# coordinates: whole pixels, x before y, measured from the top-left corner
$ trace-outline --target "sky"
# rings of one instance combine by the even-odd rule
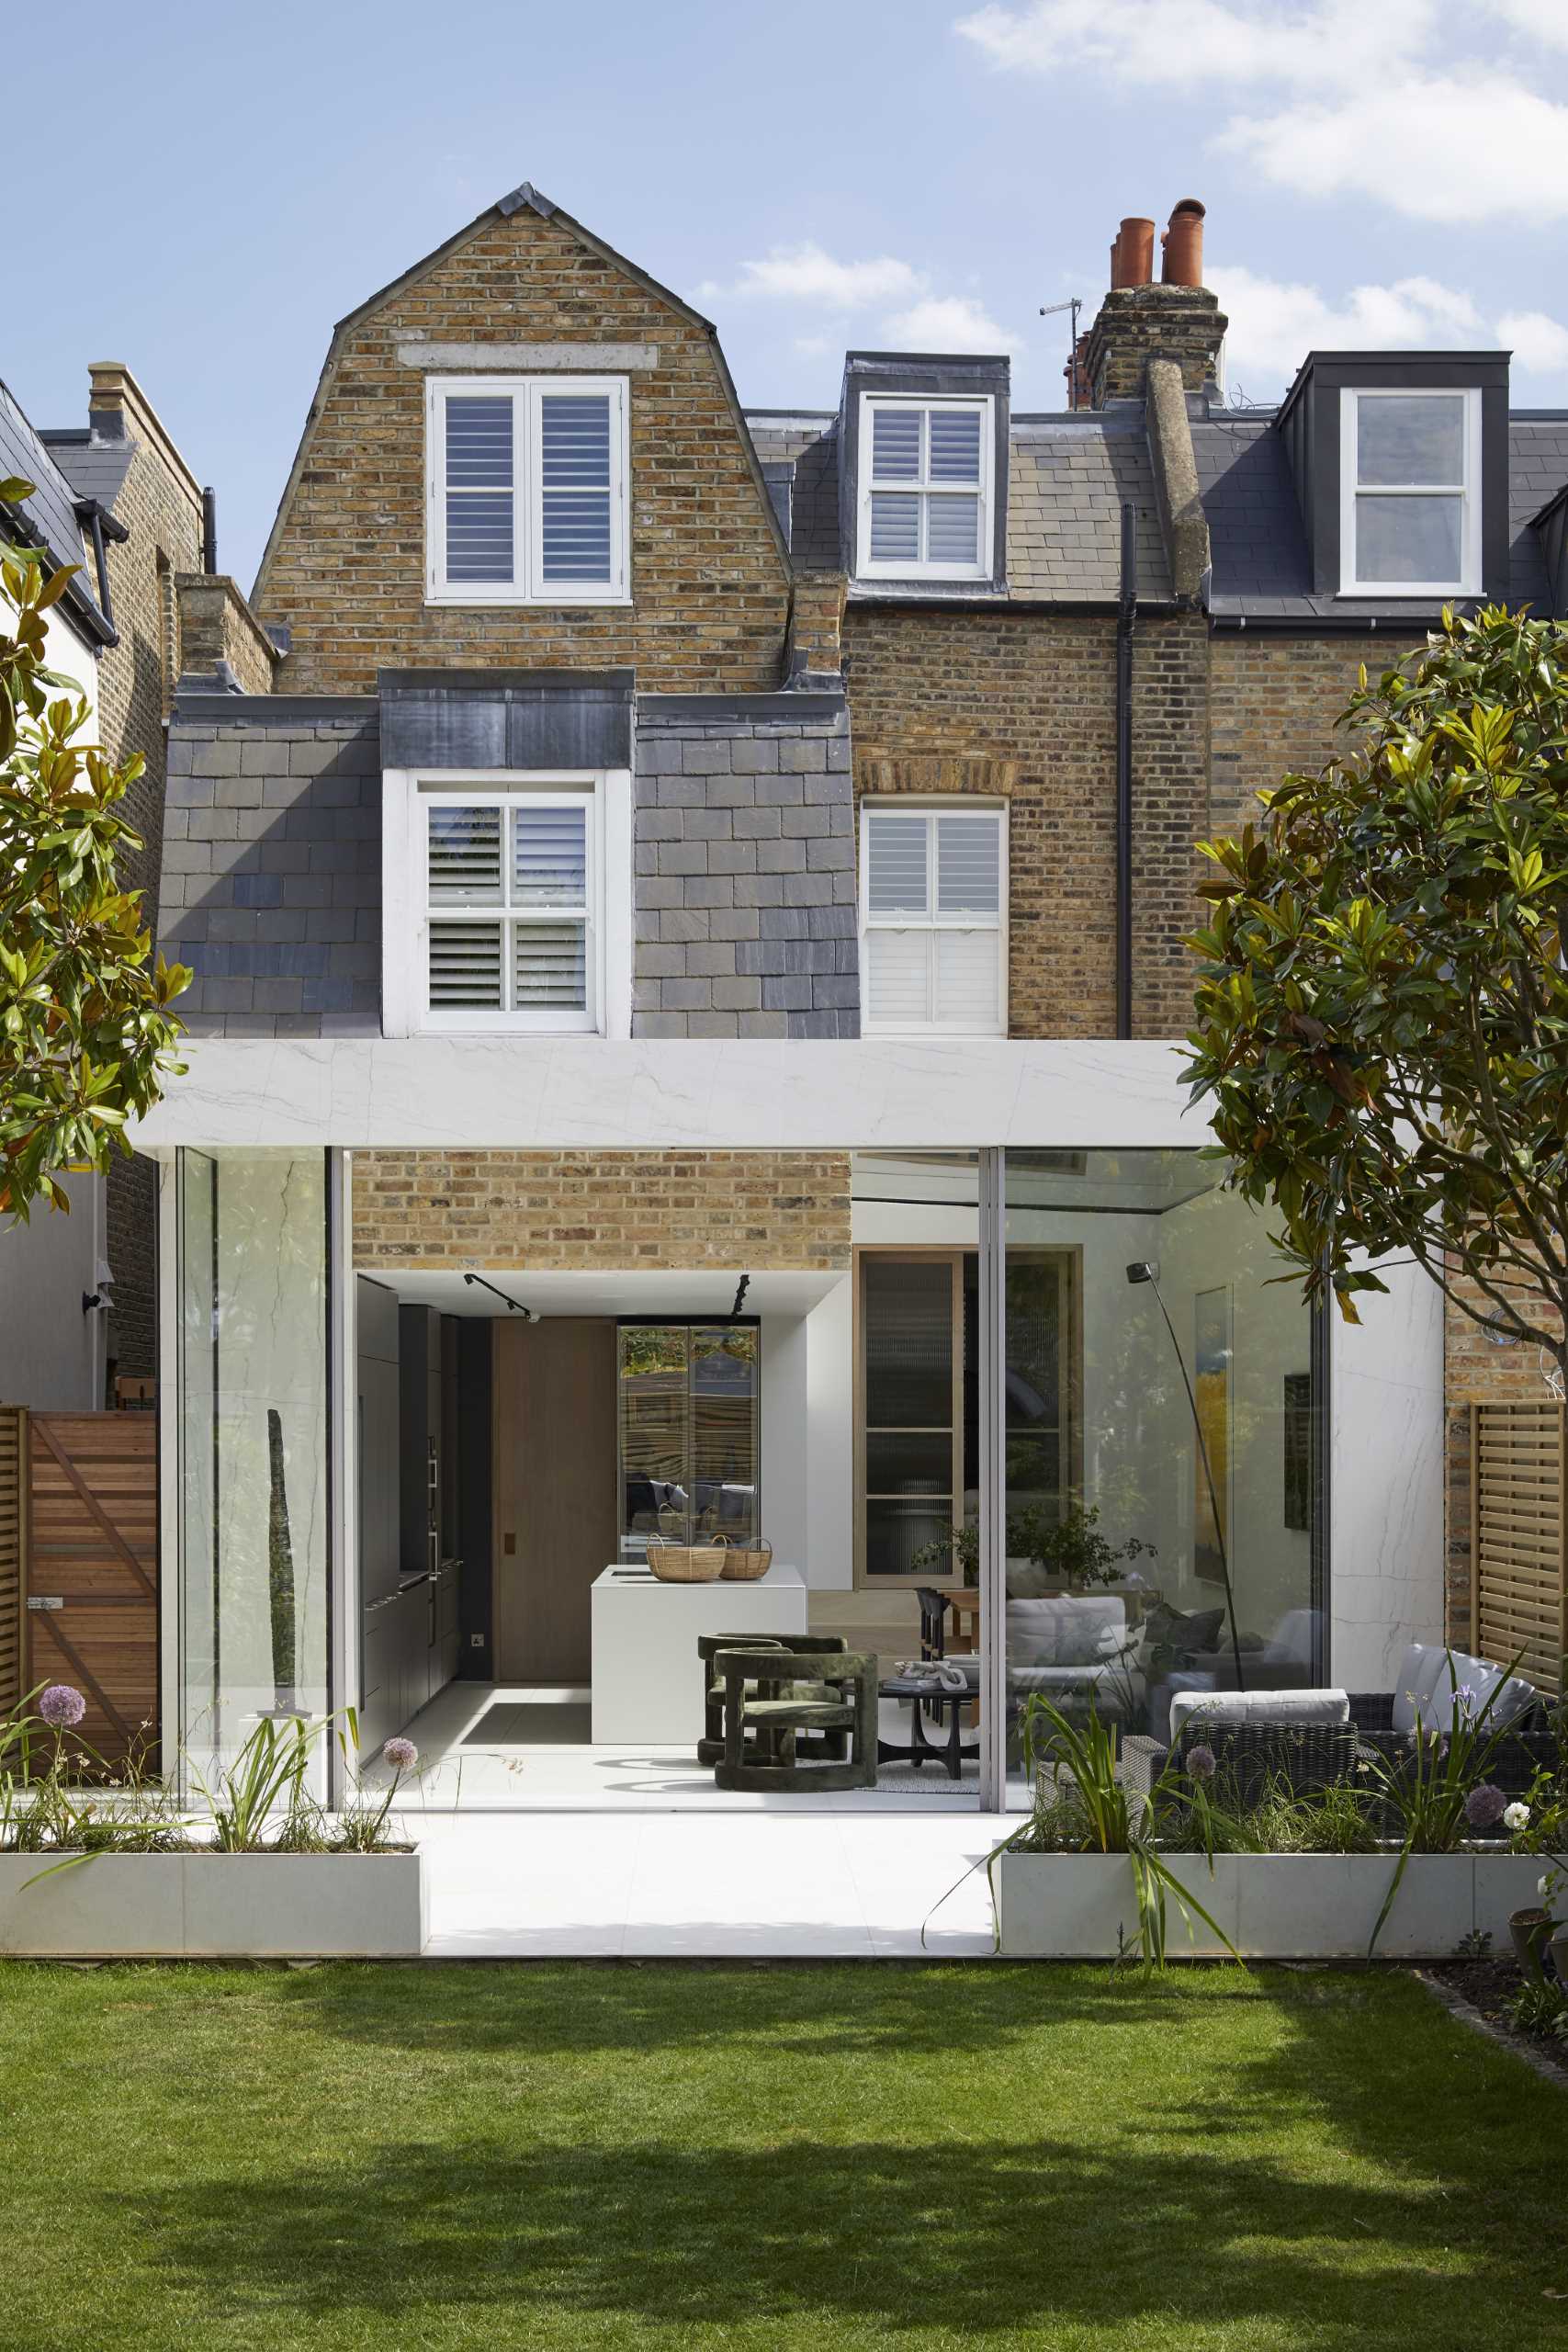
[[[1039,311],[1077,294],[1093,316],[1122,216],[1166,218],[1183,195],[1208,205],[1206,276],[1231,319],[1225,367],[1233,398],[1274,400],[1311,346],[1512,347],[1515,406],[1568,405],[1568,1],[1561,0],[848,0],[810,11],[750,0],[269,0],[265,7],[148,0],[69,20],[82,53],[62,54],[62,17],[35,9],[7,28],[7,319],[0,373],[37,425],[85,422],[90,360],[129,364],[202,481],[218,489],[220,567],[250,587],[335,321],[525,178],[715,320],[744,402],[832,407],[846,346],[1010,351],[1016,410],[1061,407],[1068,320]]]

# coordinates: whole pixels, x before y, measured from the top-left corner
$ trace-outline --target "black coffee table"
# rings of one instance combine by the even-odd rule
[[[928,1760],[943,1762],[950,1780],[961,1780],[963,1760],[978,1757],[978,1743],[966,1747],[962,1744],[963,1714],[978,1695],[969,1688],[949,1689],[916,1678],[896,1677],[879,1682],[879,1696],[911,1700],[911,1742],[907,1746],[878,1739],[877,1761],[907,1760],[918,1770]],[[939,1720],[944,1708],[948,1718],[945,1738],[941,1744],[933,1743],[925,1734],[925,1712],[928,1706],[935,1711]]]

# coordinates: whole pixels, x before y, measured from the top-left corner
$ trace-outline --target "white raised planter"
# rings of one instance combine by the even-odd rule
[[[1170,1870],[1247,1959],[1363,1960],[1397,1866],[1396,1852],[1360,1856],[1216,1855],[1212,1871],[1202,1856],[1169,1855]],[[1125,1856],[1008,1852],[993,1865],[1001,1950],[1005,1956],[1073,1959],[1111,1957],[1137,1944],[1138,1911],[1133,1865]],[[1536,1902],[1540,1860],[1501,1852],[1411,1856],[1374,1951],[1379,1959],[1449,1959],[1469,1934],[1489,1931],[1495,1950],[1506,1950],[1509,1914]],[[1174,1894],[1167,1893],[1167,1957],[1224,1958],[1227,1950],[1194,1912],[1185,1918]]]
[[[0,1853],[0,1954],[35,1957],[407,1957],[419,1955],[427,1938],[427,1892],[422,1854],[415,1850],[368,1855],[181,1854],[104,1855],[51,1872],[50,1855]]]

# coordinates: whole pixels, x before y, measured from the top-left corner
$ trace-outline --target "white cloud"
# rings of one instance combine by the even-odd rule
[[[1498,321],[1496,332],[1499,345],[1512,349],[1515,366],[1529,374],[1568,374],[1568,328],[1541,311],[1506,313]]]
[[[1260,179],[1316,198],[1366,195],[1414,218],[1453,225],[1510,216],[1536,223],[1568,216],[1568,109],[1501,75],[1477,73],[1460,78],[1392,80],[1343,96],[1330,106],[1312,100],[1233,119],[1214,144],[1239,156]]]
[[[999,70],[1075,77],[1097,74],[1115,89],[1158,85],[1250,96],[1246,111],[1231,112],[1209,143],[1236,157],[1256,178],[1311,198],[1368,198],[1408,217],[1449,225],[1515,218],[1539,224],[1568,217],[1568,107],[1542,93],[1539,49],[1568,50],[1568,8],[1563,0],[1486,0],[1464,15],[1429,0],[1307,0],[1289,7],[1255,0],[991,0],[953,27]]]
[[[958,21],[954,28],[1000,69],[1053,74],[1102,66],[1120,82],[1173,85],[1289,82],[1314,85],[1356,85],[1367,74],[1392,66],[1424,42],[1436,19],[1435,0],[1321,0],[1292,9],[1224,5],[1224,0],[1031,0],[1031,5],[1007,6],[991,3]]]
[[[1428,278],[1415,276],[1386,286],[1371,284],[1352,288],[1340,300],[1330,300],[1315,286],[1275,280],[1244,268],[1215,266],[1205,274],[1227,317],[1226,363],[1229,380],[1259,391],[1290,379],[1309,348],[1433,348],[1472,344],[1486,332],[1481,316],[1470,296]]]
[[[762,299],[806,301],[840,311],[911,300],[925,291],[925,277],[904,261],[888,256],[843,263],[812,243],[791,248],[776,248],[764,259],[743,262],[739,278],[728,288],[709,281],[696,290],[702,300]]]
[[[980,303],[968,297],[927,297],[904,311],[888,317],[885,323],[897,346],[921,351],[961,353],[994,353],[1018,350],[1020,343],[994,322]]]

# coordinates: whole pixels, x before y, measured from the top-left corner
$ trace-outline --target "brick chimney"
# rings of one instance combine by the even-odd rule
[[[1153,282],[1153,222],[1134,216],[1122,221],[1111,252],[1111,286],[1092,325],[1081,338],[1073,362],[1090,407],[1101,407],[1110,400],[1143,397],[1147,361],[1156,356],[1170,358],[1179,367],[1184,390],[1197,392],[1216,378],[1219,350],[1227,324],[1214,296],[1201,285],[1204,206],[1190,197],[1177,204],[1161,241],[1162,276]]]

